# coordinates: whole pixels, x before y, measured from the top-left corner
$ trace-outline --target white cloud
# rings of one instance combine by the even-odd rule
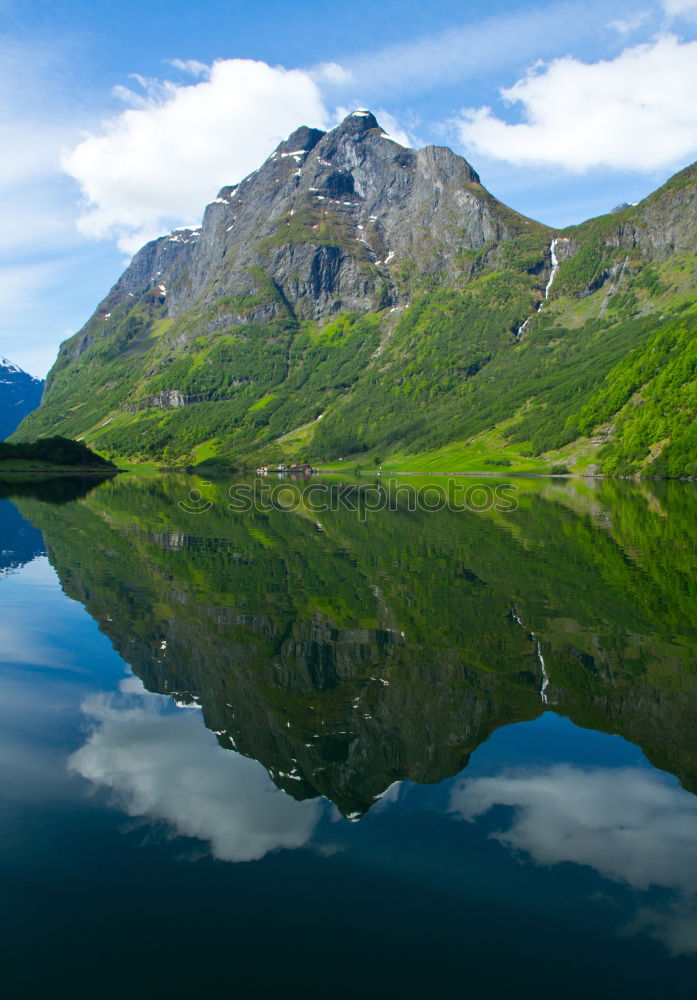
[[[492,836],[512,849],[525,852],[543,866],[568,862],[590,866],[605,877],[643,891],[658,886],[675,893],[668,908],[660,911],[648,906],[640,908],[633,929],[648,928],[674,952],[697,952],[697,797],[668,783],[663,776],[655,772],[631,768],[586,770],[568,765],[557,765],[544,770],[515,772],[493,777],[465,780],[453,790],[450,809],[470,822],[489,811],[496,804],[515,808],[511,827]]]
[[[349,85],[355,82],[353,74],[340,64],[335,62],[328,62],[320,64],[312,69],[311,75],[320,85],[325,84],[336,86],[344,86]]]
[[[188,60],[173,58],[168,61],[171,65],[192,76],[202,78],[208,78],[210,71],[210,66],[197,60],[192,59]]]
[[[375,113],[377,120],[389,136],[404,147],[413,147],[418,145],[418,141],[406,130],[400,125],[394,116],[384,109],[378,109]]]
[[[697,13],[697,0],[664,0],[663,5],[667,14],[672,17],[680,17],[686,15],[691,15]]]
[[[169,824],[181,835],[209,842],[214,857],[233,862],[257,860],[273,850],[300,848],[310,840],[325,807],[317,799],[298,802],[276,788],[261,764],[219,746],[211,733],[204,727],[199,712],[183,710],[173,713],[165,711],[170,700],[158,695],[146,694],[121,701],[118,696],[95,695],[87,699],[82,707],[95,726],[87,743],[70,757],[70,768],[92,782],[113,789],[118,806],[131,816],[140,816]],[[123,685],[122,689],[137,690],[137,685]]]
[[[119,692],[126,694],[147,695],[148,692],[140,678],[132,674],[128,674],[119,684]]]
[[[600,166],[626,170],[650,171],[685,164],[697,155],[697,104],[693,96],[697,91],[697,41],[683,42],[673,36],[665,36],[650,44],[643,44],[624,50],[616,59],[587,64],[568,56],[537,67],[501,94],[508,103],[522,106],[525,122],[513,125],[493,115],[490,108],[466,109],[458,125],[460,137],[468,150],[512,163],[557,166],[576,173]]]
[[[61,652],[57,653],[48,640],[44,641],[41,637],[22,635],[18,635],[15,624],[7,625],[0,623],[0,661],[3,665],[12,664],[49,669],[65,670],[70,668],[71,664],[68,656]],[[4,584],[11,575],[0,573],[0,579]],[[30,563],[21,568],[23,573],[32,565]]]
[[[631,34],[648,21],[651,16],[651,12],[647,10],[643,10],[634,15],[627,18],[621,18],[611,22],[609,26],[623,35]]]
[[[283,138],[300,125],[325,126],[327,116],[318,85],[309,73],[237,58],[213,63],[207,80],[182,86],[169,82],[138,80],[145,88],[145,97],[121,87],[118,95],[135,105],[104,123],[101,133],[90,135],[63,156],[63,168],[80,184],[86,208],[78,223],[81,231],[92,238],[117,237],[122,249],[132,252],[146,240],[176,225],[199,220],[203,209],[222,185],[236,182],[257,167]]]

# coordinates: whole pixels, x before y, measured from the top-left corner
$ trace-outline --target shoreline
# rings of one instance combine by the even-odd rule
[[[362,470],[358,472],[343,468],[320,468],[313,470],[312,476],[333,475],[345,475],[352,478],[383,478],[392,476],[407,477],[464,477],[505,479],[514,478],[577,479],[589,481],[606,480],[641,482],[697,482],[697,477],[677,477],[673,478],[653,476],[616,476],[600,474],[507,471],[503,469],[499,471],[392,471]],[[202,477],[209,472],[213,475],[234,474],[246,476],[258,474],[256,468],[242,469],[232,466],[228,469],[221,466],[204,470],[193,466],[188,469],[162,468],[162,472],[181,472]],[[292,474],[290,470],[270,469],[268,475]]]
[[[87,477],[112,477],[124,470],[116,468],[97,468],[93,466],[46,466],[24,467],[8,464],[9,467],[5,468],[4,463],[0,463],[0,480],[19,479],[43,479],[74,476]]]

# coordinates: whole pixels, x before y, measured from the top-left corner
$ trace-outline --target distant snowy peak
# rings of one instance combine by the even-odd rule
[[[0,440],[6,439],[18,426],[27,415],[40,405],[44,387],[44,380],[33,377],[7,358],[0,356]]]
[[[5,357],[0,357],[0,376],[7,373],[26,377],[37,383],[42,383],[43,380],[37,377],[30,375],[20,367]]]

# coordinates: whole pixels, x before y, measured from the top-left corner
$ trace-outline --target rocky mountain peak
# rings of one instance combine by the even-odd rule
[[[276,150],[276,154],[282,156],[284,155],[291,156],[297,153],[309,153],[326,134],[324,131],[306,126],[301,126],[292,133],[287,139],[280,143]]]
[[[395,269],[417,265],[419,272],[457,277],[458,253],[496,246],[528,224],[494,199],[481,187],[478,175],[464,159],[445,147],[406,148],[388,136],[370,110],[356,109],[328,132],[302,125],[286,138],[258,169],[236,184],[225,185],[206,210],[201,230],[178,230],[144,247],[96,312],[97,319],[106,320],[119,305],[146,297],[157,299],[172,319],[195,306],[208,307],[221,296],[259,297],[261,287],[275,287],[280,294],[245,314],[230,314],[235,323],[266,321],[278,313],[281,301],[300,319],[320,320],[343,310],[362,312],[393,305],[404,300]],[[72,346],[79,354],[87,345],[87,339]]]
[[[349,114],[334,131],[338,133],[354,137],[360,137],[372,129],[380,129],[380,125],[374,115],[369,111],[365,109],[357,109]]]

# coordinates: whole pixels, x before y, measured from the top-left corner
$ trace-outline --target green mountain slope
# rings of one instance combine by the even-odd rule
[[[376,454],[396,467],[456,471],[496,462],[543,470],[559,465],[616,474],[695,475],[695,346],[697,258],[697,168],[689,167],[640,204],[557,233],[512,211],[485,191],[471,166],[447,149],[407,150],[387,138],[372,115],[357,111],[329,134],[301,128],[240,186],[223,189],[206,212],[201,230],[179,230],[144,247],[83,329],[64,344],[49,376],[42,406],[19,428],[17,441],[57,433],[83,439],[110,458],[189,464],[217,458],[250,467],[262,461],[310,460],[317,463]]]

